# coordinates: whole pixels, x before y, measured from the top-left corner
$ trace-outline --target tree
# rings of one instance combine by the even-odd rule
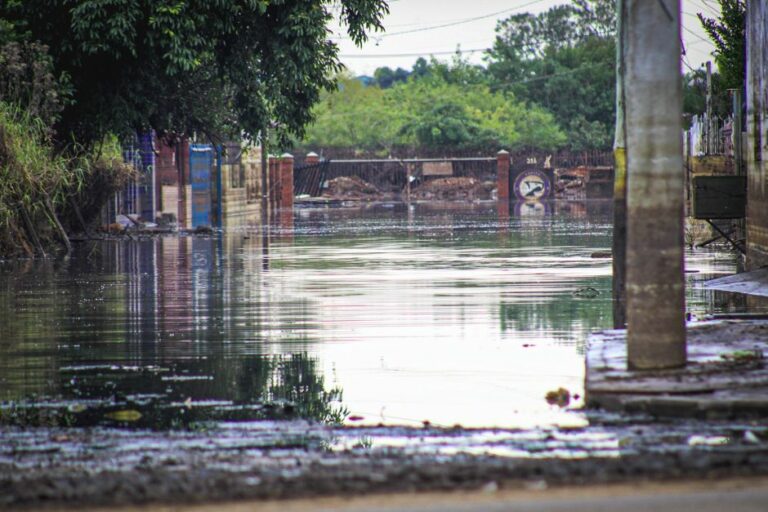
[[[697,15],[704,29],[716,47],[714,54],[716,62],[726,88],[743,88],[745,79],[745,28],[746,6],[745,0],[718,0],[721,12],[720,17],[716,19],[708,18],[699,13]]]
[[[350,37],[359,44],[366,40],[367,31],[381,29],[381,17],[389,10],[385,0],[325,0],[311,1],[259,0],[10,0],[0,3],[0,38],[41,42],[49,47],[56,74],[65,73],[72,80],[72,103],[64,109],[57,124],[61,144],[74,140],[86,144],[101,140],[106,133],[125,134],[150,127],[159,131],[208,134],[213,137],[254,136],[271,120],[280,134],[301,133],[310,116],[310,106],[319,99],[320,89],[334,86],[333,75],[341,69],[336,43],[329,41],[327,25],[333,19],[332,10],[337,5]]]
[[[608,149],[611,145],[615,114],[614,110],[615,80],[614,2],[610,0],[575,0],[572,5],[557,6],[539,14],[523,13],[514,15],[497,24],[497,35],[493,48],[486,53],[492,88],[514,92],[516,97],[543,107],[551,112],[559,124],[567,131],[570,146],[574,149]]]
[[[479,65],[471,64],[467,59],[463,58],[461,51],[458,49],[450,61],[441,61],[433,57],[431,57],[429,62],[424,61],[423,69],[419,69],[415,76],[417,80],[422,77],[429,77],[436,78],[450,84],[462,85],[483,84],[488,84],[488,73],[486,69]],[[425,59],[419,59],[414,66],[414,70],[422,66],[419,60],[423,61]]]
[[[382,89],[386,89],[397,83],[407,81],[410,72],[399,67],[395,70],[393,70],[387,66],[377,68],[374,72],[374,82]]]
[[[327,93],[315,109],[316,121],[308,127],[303,145],[314,149],[341,147],[372,151],[387,156],[399,147],[494,152],[501,147],[512,149],[527,147],[553,149],[563,145],[566,138],[549,113],[539,107],[525,105],[509,93],[492,91],[486,83],[468,83],[463,78],[466,70],[457,70],[449,64],[435,65],[434,60],[419,78],[413,76],[405,83],[399,83],[385,90],[377,86],[365,86],[351,77],[340,77],[341,87],[337,92]]]
[[[48,48],[37,43],[25,43],[9,42],[0,46],[0,101],[24,110],[26,114],[42,121],[47,130],[58,120],[62,110],[69,100],[67,75],[55,76],[52,61],[48,53]]]
[[[684,114],[693,115],[703,115],[706,111],[706,72],[702,68],[685,74],[683,77],[683,110]],[[714,116],[725,117],[732,113],[732,102],[722,77],[719,73],[712,73],[712,104]]]
[[[390,105],[385,97],[386,91],[375,85],[365,86],[360,81],[342,73],[338,78],[339,86],[338,91],[324,92],[320,101],[314,108],[314,121],[308,126],[303,140],[305,145],[316,148],[329,147],[353,147],[389,153],[393,145],[399,142],[397,134],[400,124],[400,108],[396,105]]]

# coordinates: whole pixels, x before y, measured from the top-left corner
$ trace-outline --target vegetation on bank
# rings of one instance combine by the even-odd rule
[[[70,93],[66,76],[57,76],[47,47],[36,43],[11,42],[0,46],[0,256],[44,256],[53,250],[69,249],[68,232],[84,230],[87,223],[96,217],[107,198],[133,176],[133,170],[122,162],[119,146],[114,138],[101,141],[106,143],[87,148],[70,145],[70,152],[56,148],[56,125],[69,102]]]
[[[44,248],[50,245],[51,238],[62,237],[55,220],[55,210],[63,201],[63,191],[69,187],[74,178],[62,157],[55,156],[45,137],[46,126],[39,119],[31,117],[19,108],[0,102],[0,254],[45,254]]]
[[[87,222],[97,216],[102,206],[113,193],[123,187],[134,174],[134,169],[123,163],[118,147],[113,143],[101,148],[100,154],[90,151],[81,153],[77,157],[67,158],[54,150],[49,134],[50,126],[17,106],[0,101],[0,256],[46,256],[52,249],[69,248],[68,232],[86,229]]]

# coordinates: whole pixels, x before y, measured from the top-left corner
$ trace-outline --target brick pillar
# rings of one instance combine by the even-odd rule
[[[305,164],[308,165],[314,165],[320,163],[320,158],[318,154],[313,152],[311,152],[306,155],[305,160]]]
[[[281,184],[280,189],[280,208],[287,209],[293,209],[294,191],[293,183],[294,167],[294,157],[287,153],[282,155],[280,163],[280,180]]]
[[[500,202],[509,202],[510,194],[510,168],[511,158],[509,152],[502,150],[497,153],[497,200]]]
[[[190,226],[188,219],[189,210],[191,210],[191,204],[188,210],[188,204],[191,200],[188,196],[187,191],[188,187],[191,183],[189,160],[190,150],[188,138],[184,137],[179,140],[176,146],[176,158],[178,174],[179,199],[178,208],[178,226],[181,228],[186,228]]]

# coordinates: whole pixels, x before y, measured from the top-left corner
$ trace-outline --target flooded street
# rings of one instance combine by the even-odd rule
[[[611,261],[593,254],[610,250],[611,222],[609,202],[555,203],[531,212],[525,205],[500,218],[494,204],[485,206],[381,204],[356,208],[298,209],[292,224],[277,225],[264,237],[256,226],[233,227],[211,236],[173,236],[83,244],[70,260],[0,264],[0,315],[3,319],[0,349],[0,395],[3,423],[22,425],[125,425],[160,428],[185,426],[198,421],[303,418],[353,425],[417,425],[520,428],[587,425],[585,415],[548,404],[546,392],[563,387],[571,392],[575,409],[581,404],[584,374],[583,345],[589,332],[611,327]],[[709,251],[689,254],[689,310],[695,315],[734,308],[694,283],[735,270],[735,259],[729,254]]]
[[[610,247],[611,217],[606,202],[558,204],[500,216],[493,205],[427,207],[383,204],[352,208],[302,209],[264,234],[255,227],[232,227],[210,235],[176,235],[83,243],[70,260],[4,263],[0,265],[0,310],[3,317],[0,360],[0,506],[85,505],[288,498],[418,490],[546,488],[550,485],[615,482],[635,478],[704,478],[768,474],[768,426],[760,422],[669,420],[583,411],[584,345],[588,332],[610,327],[611,259],[598,256]],[[734,271],[734,257],[727,252],[701,251],[688,254],[689,310],[696,318],[712,312],[740,312],[745,306],[699,286],[709,278]],[[570,393],[570,407],[547,403],[546,394],[561,387]]]

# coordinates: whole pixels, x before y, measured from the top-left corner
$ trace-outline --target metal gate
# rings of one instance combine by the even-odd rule
[[[214,155],[212,146],[203,144],[192,144],[190,147],[190,169],[192,194],[192,228],[200,226],[212,226],[211,212],[212,208],[212,202],[211,198],[212,192],[211,188],[212,184],[211,175]]]

